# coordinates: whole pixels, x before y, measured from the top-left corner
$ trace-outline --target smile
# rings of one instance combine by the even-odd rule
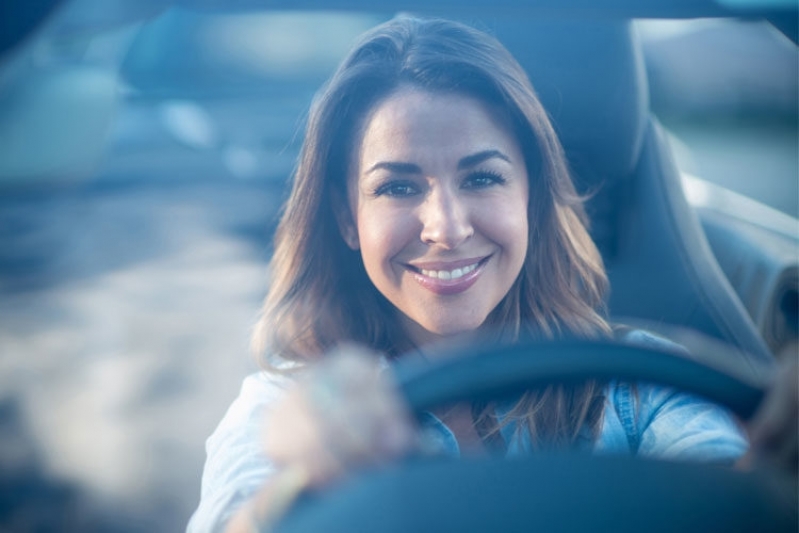
[[[444,270],[429,270],[421,269],[421,274],[432,278],[436,278],[444,280],[452,280],[457,279],[473,271],[477,268],[479,262],[475,262],[475,263],[462,268],[456,268],[450,271]]]
[[[470,288],[478,279],[491,256],[454,262],[448,265],[442,264],[426,264],[424,268],[409,265],[411,271],[415,280],[425,288],[438,295],[449,295],[461,293]]]

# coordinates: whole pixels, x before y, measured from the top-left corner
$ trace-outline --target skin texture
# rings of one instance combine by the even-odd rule
[[[379,291],[401,312],[404,328],[417,346],[477,330],[511,287],[520,272],[527,252],[528,232],[527,209],[529,190],[527,171],[522,152],[514,135],[496,114],[479,101],[462,95],[432,93],[404,86],[379,103],[365,121],[348,180],[349,216],[344,218],[341,231],[350,247],[360,251],[368,276]],[[443,279],[422,271],[454,272],[457,279]],[[455,269],[467,270],[477,265],[475,270],[462,275]]]

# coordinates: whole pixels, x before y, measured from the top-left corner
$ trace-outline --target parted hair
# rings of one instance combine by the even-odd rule
[[[337,209],[346,209],[346,184],[353,151],[366,115],[381,101],[401,87],[412,87],[437,93],[466,95],[503,114],[521,145],[530,180],[528,213],[529,243],[523,268],[506,296],[488,316],[486,327],[506,339],[524,336],[555,338],[560,336],[605,337],[612,333],[604,317],[607,280],[600,254],[589,236],[582,198],[575,191],[560,142],[523,68],[493,36],[460,23],[439,19],[424,19],[402,16],[379,25],[363,35],[313,101],[291,190],[276,230],[268,293],[252,341],[256,353],[268,370],[277,371],[287,363],[313,362],[341,342],[358,342],[392,358],[414,348],[397,319],[398,311],[381,295],[368,278],[359,253],[348,248],[339,230]],[[597,434],[603,406],[601,388],[594,382],[579,386],[554,386],[525,394],[501,423],[516,421],[517,431],[529,431],[533,443],[573,444],[586,428]],[[485,436],[495,435],[498,427],[490,405],[473,409],[478,430]]]

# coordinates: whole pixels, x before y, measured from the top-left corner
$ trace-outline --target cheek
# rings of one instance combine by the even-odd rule
[[[508,233],[514,235],[514,247],[518,248],[523,260],[526,256],[529,245],[529,211],[528,207],[529,201],[529,192],[526,185],[514,199],[514,202],[508,210]]]
[[[389,261],[405,249],[414,239],[414,223],[406,214],[388,209],[376,209],[364,208],[359,211],[357,223],[361,252],[365,265],[375,266]]]
[[[513,268],[520,270],[527,254],[529,243],[529,230],[526,218],[518,220],[509,220],[502,230],[504,240],[503,244],[513,263]]]
[[[491,240],[499,244],[509,253],[514,256],[521,255],[522,259],[526,255],[529,239],[529,230],[526,198],[518,197],[499,202],[482,211],[480,228],[485,235]]]

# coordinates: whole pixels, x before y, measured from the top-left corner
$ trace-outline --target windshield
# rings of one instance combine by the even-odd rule
[[[314,94],[361,32],[391,17],[393,12],[221,12],[172,8],[135,23],[112,23],[100,29],[63,10],[0,61],[0,304],[0,466],[6,479],[30,482],[34,496],[11,513],[18,520],[50,524],[37,506],[50,506],[66,516],[88,517],[96,531],[176,531],[182,529],[197,503],[205,440],[238,390],[243,376],[257,368],[249,355],[249,335],[269,280],[266,270],[274,227],[300,147],[304,122]],[[681,170],[777,210],[793,224],[799,213],[797,111],[797,47],[766,23],[717,20],[667,21],[638,21],[653,111],[668,131]]]

